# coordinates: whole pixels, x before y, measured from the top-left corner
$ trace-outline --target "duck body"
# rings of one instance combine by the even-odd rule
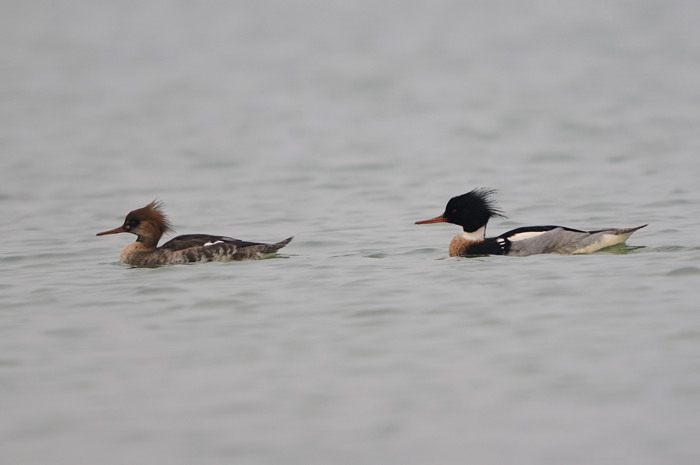
[[[274,244],[249,242],[223,236],[216,236],[195,234],[176,237],[162,246],[154,249],[146,246],[142,243],[137,241],[125,246],[120,255],[120,262],[135,266],[151,266],[207,262],[224,262],[250,260],[265,258],[273,255],[292,240],[291,237]],[[201,245],[187,245],[200,241]]]
[[[630,228],[612,228],[594,231],[587,231],[558,226],[544,226],[522,227],[507,232],[497,237],[486,238],[482,241],[472,241],[461,234],[454,237],[450,244],[449,251],[450,256],[493,255],[527,256],[537,254],[549,253],[562,254],[582,254],[591,253],[618,244],[624,243],[633,232],[645,226]]]
[[[582,254],[591,253],[614,245],[623,243],[637,230],[647,225],[630,228],[610,228],[588,231],[553,225],[521,227],[491,238],[485,238],[486,224],[491,217],[504,216],[494,205],[490,198],[494,191],[481,188],[450,199],[443,214],[433,219],[415,222],[421,224],[447,222],[463,226],[463,232],[452,239],[449,248],[449,256],[496,255],[525,256],[544,253],[567,254]]]
[[[177,236],[159,247],[157,245],[163,234],[173,229],[163,211],[161,202],[155,201],[145,207],[131,212],[127,216],[123,225],[117,228],[96,234],[100,236],[127,232],[137,235],[136,241],[123,248],[120,255],[120,262],[135,266],[152,266],[216,261],[221,262],[238,261],[265,258],[274,254],[291,241],[292,237],[276,243],[265,243],[245,241],[226,236],[220,236],[204,234],[192,234]]]

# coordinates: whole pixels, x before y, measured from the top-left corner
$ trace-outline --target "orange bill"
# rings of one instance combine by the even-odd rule
[[[430,219],[426,220],[418,221],[414,224],[429,224],[436,223],[447,222],[447,220],[444,216],[440,215],[440,216]]]
[[[100,236],[114,234],[126,232],[128,231],[122,226],[119,227],[112,230],[101,232],[96,234],[96,236]]]

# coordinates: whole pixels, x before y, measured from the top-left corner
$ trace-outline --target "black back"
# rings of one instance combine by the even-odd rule
[[[520,233],[535,232],[544,232],[559,228],[570,231],[583,233],[588,231],[585,231],[567,227],[552,225],[547,225],[543,226],[530,226],[517,228],[504,233],[497,237],[507,239],[511,237]]]
[[[239,247],[245,247],[259,245],[262,243],[245,241],[225,236],[220,236],[200,234],[190,234],[188,235],[181,235],[174,238],[162,245],[160,248],[175,251],[181,250],[193,247],[201,247],[208,243],[215,243],[219,241]]]

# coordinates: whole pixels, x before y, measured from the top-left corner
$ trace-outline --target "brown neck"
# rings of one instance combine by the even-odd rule
[[[157,245],[158,242],[160,238],[159,237],[138,235],[136,242],[138,242],[142,244],[144,248],[152,249],[156,249]]]
[[[465,231],[460,234],[455,236],[452,240],[449,247],[449,252],[450,256],[457,256],[464,255],[467,249],[473,244],[485,241],[485,225],[476,231],[470,232]]]
[[[454,237],[450,243],[449,248],[449,254],[451,257],[464,255],[469,246],[478,242],[470,239],[461,234]]]

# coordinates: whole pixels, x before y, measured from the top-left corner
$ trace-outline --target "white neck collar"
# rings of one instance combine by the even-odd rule
[[[467,240],[473,242],[481,242],[485,240],[485,233],[486,225],[485,225],[475,231],[471,232],[464,231],[462,234],[462,237]]]

